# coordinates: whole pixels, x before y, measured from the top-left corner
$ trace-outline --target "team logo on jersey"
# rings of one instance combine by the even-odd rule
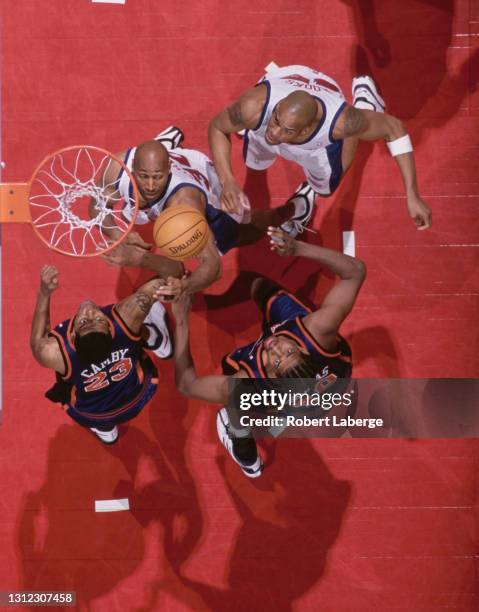
[[[303,88],[315,91],[319,91],[322,89],[326,89],[337,93],[341,93],[339,88],[332,83],[324,79],[320,78],[313,79],[309,79],[301,75],[296,74],[280,77],[284,80],[288,81],[291,85],[296,85]]]

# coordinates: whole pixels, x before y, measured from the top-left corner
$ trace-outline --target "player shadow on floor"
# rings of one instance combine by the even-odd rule
[[[171,562],[178,567],[187,560],[199,539],[202,529],[202,521],[193,479],[180,453],[171,458],[162,446],[144,433],[133,421],[120,426],[120,440],[110,447],[100,443],[91,433],[74,425],[62,425],[49,443],[47,477],[41,488],[25,495],[16,528],[17,540],[17,555],[23,577],[24,590],[68,590],[77,592],[77,609],[89,609],[92,602],[116,588],[118,584],[132,576],[140,567],[148,550],[154,549],[158,559],[157,573],[165,572]],[[94,512],[94,499],[129,498],[130,512],[98,513]],[[155,596],[152,582],[138,590],[138,604],[152,610],[151,601]],[[148,410],[159,409],[154,399]],[[164,438],[173,435],[171,428],[163,433]],[[182,449],[184,440],[180,438],[177,449]],[[174,435],[181,435],[176,427]]]
[[[356,367],[364,366],[368,359],[373,359],[377,365],[378,371],[375,377],[384,378],[400,378],[402,375],[399,363],[399,357],[392,337],[387,328],[377,325],[376,326],[366,327],[356,330],[348,337],[352,349],[354,365]]]
[[[352,69],[358,74],[370,74],[377,82],[386,101],[389,112],[404,119],[415,118],[421,113],[427,118],[427,127],[440,128],[457,113],[466,93],[475,91],[479,77],[479,50],[477,50],[461,64],[458,71],[452,73],[448,66],[448,54],[452,45],[453,31],[456,13],[454,0],[406,0],[400,3],[383,3],[372,0],[341,0],[350,7],[357,32],[358,42],[352,53]],[[419,126],[415,141],[421,138],[423,126]],[[418,88],[418,76],[421,84]]]
[[[196,605],[199,609],[202,604],[215,611],[236,609],[262,612],[266,610],[289,611],[293,609],[296,601],[320,582],[328,564],[328,556],[338,536],[351,495],[351,487],[348,482],[336,479],[331,473],[310,440],[282,440],[277,443],[269,441],[261,443],[270,456],[261,479],[251,481],[243,476],[236,465],[222,456],[218,462],[234,507],[239,517],[237,535],[224,571],[226,587],[218,588],[183,575],[181,579],[184,586],[201,598]]]

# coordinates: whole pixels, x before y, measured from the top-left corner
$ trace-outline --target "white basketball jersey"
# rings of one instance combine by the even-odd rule
[[[164,208],[168,200],[175,192],[184,187],[194,187],[198,189],[204,194],[207,203],[216,208],[220,208],[219,198],[220,188],[219,182],[211,162],[206,155],[198,151],[181,148],[168,151],[171,163],[169,178],[163,194],[155,201],[147,204],[139,210],[135,224],[145,224],[156,219]],[[119,176],[119,185],[118,190],[127,203],[123,210],[123,215],[130,221],[134,209],[129,203],[132,196],[132,190],[131,181],[127,173],[122,170]],[[125,156],[124,163],[131,171],[136,149],[135,147],[128,150]]]
[[[248,135],[261,140],[261,147],[276,155],[295,162],[301,165],[308,160],[312,152],[325,147],[335,142],[332,133],[338,116],[345,106],[345,99],[338,84],[331,78],[317,71],[307,67],[298,65],[293,65],[280,68],[276,68],[266,74],[260,83],[264,84],[267,88],[267,97],[258,126],[253,130],[248,131]],[[312,95],[319,103],[323,111],[323,115],[319,125],[311,135],[303,143],[271,145],[267,143],[264,137],[268,123],[275,108],[280,101],[290,94],[296,91],[304,91]]]

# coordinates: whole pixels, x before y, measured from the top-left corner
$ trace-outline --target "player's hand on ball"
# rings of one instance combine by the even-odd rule
[[[267,232],[270,239],[271,250],[276,251],[279,255],[286,256],[295,255],[297,243],[295,239],[290,236],[280,229],[279,228],[269,227]]]
[[[146,250],[151,250],[152,246],[151,244],[147,242],[142,238],[138,232],[131,231],[124,240],[126,244]]]
[[[53,291],[57,289],[59,285],[58,279],[59,273],[56,267],[52,265],[45,265],[42,269],[40,275],[41,282],[40,285],[40,291],[46,295],[50,295]]]
[[[224,210],[231,213],[244,214],[244,211],[251,208],[249,200],[238,184],[235,180],[231,180],[225,182],[221,196],[221,205]]]
[[[407,202],[408,210],[411,217],[416,225],[418,230],[424,230],[429,228],[432,224],[432,214],[431,209],[427,206],[423,200],[417,196],[409,196]]]

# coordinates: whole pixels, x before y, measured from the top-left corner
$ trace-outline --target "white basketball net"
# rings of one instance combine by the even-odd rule
[[[59,151],[45,160],[32,179],[29,199],[32,223],[38,235],[49,247],[68,255],[81,256],[99,255],[116,246],[126,235],[133,225],[135,217],[135,199],[133,189],[124,197],[119,191],[118,175],[121,168],[119,161],[106,151],[95,147],[85,146],[78,146]],[[129,220],[123,216],[122,210],[127,205],[130,211]],[[123,166],[123,170],[132,178],[127,168]],[[116,232],[113,238],[111,231]]]

